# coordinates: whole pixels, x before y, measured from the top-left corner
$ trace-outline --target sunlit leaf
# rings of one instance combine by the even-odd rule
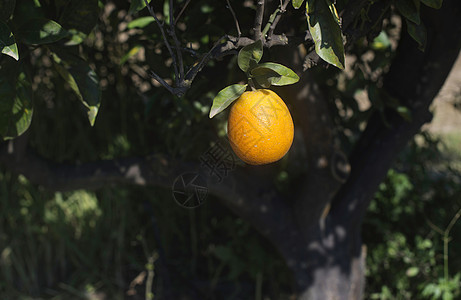
[[[263,49],[262,42],[263,41],[259,40],[247,46],[246,46],[241,49],[238,55],[238,64],[241,70],[245,72],[249,71],[252,68],[261,60],[263,53]]]
[[[385,31],[381,31],[379,35],[374,39],[372,45],[371,43],[371,47],[375,50],[383,50],[389,48],[391,45],[390,41]]]
[[[151,16],[147,16],[145,17],[141,17],[134,20],[128,23],[127,26],[128,29],[139,28],[143,28],[156,20]]]
[[[3,139],[12,139],[24,133],[29,127],[31,123],[33,113],[32,98],[32,91],[30,82],[26,77],[25,73],[12,71],[2,70],[3,72],[8,71],[9,75],[3,74],[0,78],[0,134]],[[7,76],[15,76],[15,78],[9,78],[9,80],[6,79]]]
[[[136,45],[128,51],[120,60],[120,65],[122,65],[130,58],[136,55],[142,48],[143,50],[143,46],[139,45]]]
[[[332,15],[339,26],[341,26],[341,22],[337,11],[335,6],[333,2],[330,1],[332,0],[325,0],[329,8]]]
[[[309,26],[309,30],[314,41],[316,53],[325,61],[341,69],[344,69],[345,57],[341,31],[339,25],[332,14],[327,4],[324,0],[308,0],[306,4],[307,18]]]
[[[411,267],[407,269],[406,274],[408,277],[412,277],[416,276],[419,272],[419,268],[414,266],[415,267]]]
[[[295,9],[299,9],[304,1],[305,0],[292,0],[292,4]]]
[[[69,37],[69,41],[68,41],[64,44],[67,46],[73,46],[81,44],[87,37],[87,34],[86,34],[75,29],[70,29],[69,31],[68,29]]]
[[[410,110],[407,107],[403,106],[399,106],[395,108],[397,109],[396,110],[399,115],[407,121],[410,122],[412,121],[412,114]]]
[[[0,21],[0,52],[6,55],[8,55],[14,58],[15,60],[19,60],[19,55],[16,43],[14,37],[12,33],[6,24]]]
[[[225,109],[234,101],[238,98],[245,92],[247,85],[237,84],[233,84],[221,90],[213,100],[212,108],[211,106],[209,117],[212,118],[216,115],[221,112]]]
[[[167,24],[171,23],[170,22],[170,5],[169,1],[171,0],[164,0],[163,11],[164,19]]]
[[[30,44],[46,44],[55,42],[69,35],[68,34],[67,31],[63,29],[61,25],[56,22],[55,21],[43,18],[34,18],[27,21],[20,26],[17,31],[16,35],[19,39],[25,43]]]

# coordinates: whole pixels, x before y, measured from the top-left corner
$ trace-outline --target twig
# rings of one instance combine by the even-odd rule
[[[177,79],[179,76],[178,68],[176,58],[174,54],[171,46],[168,40],[163,27],[163,22],[160,22],[155,13],[153,9],[147,1],[148,0],[144,0],[144,2],[149,11],[151,15],[155,20],[161,32],[163,39],[168,50],[173,61],[173,65],[175,74]]]
[[[428,224],[433,230],[441,235],[444,235],[444,231],[434,224],[428,219],[426,219],[426,221]]]
[[[273,14],[275,16],[272,23],[270,25],[270,29],[268,34],[269,40],[273,35],[273,33],[280,19],[282,14],[285,13],[287,5],[292,1],[290,0],[284,0],[284,2],[281,1],[280,6]],[[269,24],[271,22],[268,22],[268,26]],[[272,19],[272,14],[271,17]]]
[[[241,31],[239,26],[239,22],[238,21],[235,13],[231,5],[229,0],[225,0],[227,1],[228,8],[230,11],[232,15],[233,16],[237,31],[238,37],[239,39],[241,36]]]
[[[169,92],[174,93],[174,88],[171,86],[157,74],[153,71],[150,72],[151,77],[152,77],[156,80],[168,90]]]
[[[450,241],[450,232],[452,228],[460,217],[461,217],[461,209],[459,209],[446,228],[443,235],[444,251],[444,278],[446,283],[448,281],[449,273],[449,261],[448,244]]]
[[[177,23],[180,18],[187,7],[191,1],[192,0],[187,0],[185,4],[182,8],[180,12],[178,14],[174,22],[175,27]]]
[[[148,274],[146,282],[145,294],[145,298],[148,299],[154,299],[154,295],[152,291],[154,277],[155,275],[155,262],[158,258],[158,254],[154,251],[148,258],[148,262],[146,266]]]
[[[460,208],[452,219],[447,227],[446,226],[445,232],[447,236],[448,236],[452,228],[460,217],[461,217],[461,208]]]
[[[181,81],[184,76],[184,66],[182,57],[182,53],[180,49],[180,44],[175,32],[175,25],[173,7],[173,0],[169,0],[169,9],[170,21],[169,19],[170,27],[169,33],[173,40],[176,47],[177,58],[179,63],[179,79],[177,75],[176,77],[176,82],[177,84]]]
[[[214,45],[210,50],[201,60],[201,61],[189,70],[186,75],[186,82],[192,82],[195,78],[199,71],[208,63],[212,56],[212,52],[220,45],[222,40],[228,36],[224,36],[222,37],[216,41]]]
[[[450,238],[450,232],[452,228],[460,217],[461,217],[461,207],[453,217],[445,229],[445,230],[440,229],[439,227],[434,224],[428,219],[426,220],[430,227],[435,231],[441,235],[442,235],[443,245],[443,250],[444,270],[444,277],[445,281],[448,281],[449,273],[449,267],[448,269],[449,264],[448,245],[451,239]]]
[[[263,39],[263,37],[261,33],[261,29],[264,13],[264,8],[265,0],[258,0],[257,5],[256,13],[255,17],[254,28],[253,27],[254,33],[254,40],[258,40]]]

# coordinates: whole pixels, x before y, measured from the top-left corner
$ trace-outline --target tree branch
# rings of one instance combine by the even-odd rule
[[[406,32],[404,28],[398,50],[389,72],[385,78],[384,86],[390,95],[396,98],[410,109],[412,117],[411,122],[406,121],[394,111],[387,112],[387,126],[377,112],[373,115],[350,157],[352,172],[348,181],[344,184],[334,200],[331,211],[332,217],[352,226],[359,226],[368,205],[379,184],[386,175],[388,170],[399,153],[413,136],[418,132],[423,124],[431,120],[429,106],[442,86],[461,50],[461,40],[459,34],[461,30],[461,25],[458,21],[461,16],[461,1],[447,1],[440,10],[424,9],[422,19],[427,29],[427,48],[424,53],[419,50],[417,45]]]
[[[265,0],[257,0],[257,5],[255,18],[253,30],[254,32],[254,40],[260,40],[264,41],[264,37],[262,35],[262,21],[263,23],[264,12]]]
[[[147,1],[148,0],[144,0],[144,2],[147,7],[150,14],[155,20],[161,32],[163,39],[168,50],[173,61],[173,65],[175,74],[178,79],[179,75],[177,63],[177,60],[174,54],[171,46],[168,40],[163,27],[163,22],[160,22],[155,13],[155,12],[152,7]]]
[[[268,39],[272,39],[274,31],[280,20],[283,13],[285,13],[287,5],[292,1],[290,0],[284,0],[284,2],[280,4],[279,8],[271,15],[271,20],[273,15],[274,16],[273,21],[268,23],[269,26]]]
[[[169,33],[172,38],[175,45],[176,51],[177,59],[179,63],[179,74],[176,74],[176,79],[177,83],[181,81],[183,79],[184,75],[184,66],[181,49],[179,40],[178,39],[176,35],[175,26],[174,13],[173,4],[173,0],[169,0],[169,18],[170,16],[169,25]]]
[[[0,164],[7,168],[11,172],[24,175],[31,182],[53,190],[97,189],[106,186],[134,185],[143,186],[154,186],[171,189],[175,179],[184,172],[198,172],[201,164],[197,163],[176,162],[163,155],[153,155],[146,157],[135,157],[75,164],[55,163],[44,159],[34,154],[29,150],[19,157],[16,152],[21,142],[19,138],[8,142],[0,143]],[[251,171],[236,169],[220,182],[216,182],[212,176],[206,176],[209,194],[217,197],[225,205],[235,213],[247,221],[278,247],[282,253],[290,253],[290,247],[284,241],[289,240],[286,233],[291,233],[291,237],[299,236],[291,210],[284,199],[278,195],[271,182],[262,180]]]
[[[186,2],[180,11],[175,19],[174,24],[175,27],[177,23],[180,18],[187,7],[191,1],[192,0],[187,0]]]
[[[228,10],[229,9],[234,19],[235,24],[237,32],[238,38],[240,38],[241,34],[241,32],[238,20],[237,19],[236,15],[231,5],[229,0],[225,0],[227,1]]]

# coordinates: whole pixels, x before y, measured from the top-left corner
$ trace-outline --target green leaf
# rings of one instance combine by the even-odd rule
[[[247,72],[252,68],[257,65],[257,63],[261,60],[263,53],[263,49],[262,42],[263,41],[259,40],[255,42],[242,48],[239,52],[238,57],[238,64],[241,70],[245,72]]]
[[[19,60],[19,55],[16,43],[14,37],[12,33],[6,24],[1,21],[0,22],[0,52],[6,55],[13,57],[16,61]]]
[[[164,19],[167,24],[170,24],[170,8],[169,1],[171,0],[164,0],[163,11]]]
[[[412,114],[410,110],[407,107],[403,106],[397,106],[396,109],[397,113],[405,120],[408,122],[411,122],[412,120]]]
[[[68,29],[69,37],[69,41],[68,41],[64,44],[67,46],[73,46],[81,44],[86,38],[87,36],[88,35],[75,29],[70,29],[69,31]]]
[[[383,50],[388,49],[391,45],[390,41],[385,31],[381,31],[379,35],[374,39],[372,45],[371,44],[372,49],[377,50]]]
[[[395,3],[398,10],[406,19],[411,21],[416,24],[419,25],[421,21],[420,18],[420,4],[419,0],[395,0],[394,3]]]
[[[210,112],[209,117],[212,118],[216,115],[221,112],[229,106],[232,102],[238,98],[245,92],[247,85],[237,84],[233,84],[221,90],[213,100],[213,103]]]
[[[327,62],[341,69],[344,69],[345,57],[344,49],[340,27],[330,10],[325,0],[308,0],[306,4],[307,19],[308,21],[309,29],[315,44],[315,50],[320,57]]]
[[[335,20],[338,25],[341,26],[341,22],[335,6],[330,0],[325,0],[329,8],[331,13]]]
[[[292,0],[292,4],[295,9],[299,9],[304,1],[305,0]]]
[[[4,0],[0,1],[0,21],[6,22],[11,16],[14,10],[16,2],[15,0]]]
[[[426,46],[427,40],[427,34],[426,29],[423,23],[422,22],[418,25],[406,19],[407,31],[413,39],[417,42],[419,46],[418,48],[422,51],[424,51]]]
[[[275,83],[280,80],[281,76],[277,73],[271,69],[262,67],[255,67],[251,72],[252,77],[256,80],[257,83],[264,88],[268,88]]]
[[[4,69],[0,78],[0,134],[5,140],[14,138],[24,133],[29,127],[31,123],[33,113],[32,98],[32,91],[30,82],[26,77],[25,73],[14,74],[15,78],[14,79],[6,80],[7,76],[12,76],[15,71],[13,70],[9,71]],[[4,74],[8,71],[8,75]]]
[[[144,0],[132,0],[130,6],[128,13],[129,14],[133,14],[141,10],[145,7],[146,7]],[[149,3],[152,1],[150,0],[146,1]]]
[[[419,272],[419,268],[414,266],[415,267],[411,267],[406,270],[406,274],[408,277],[412,277],[416,276]]]
[[[435,9],[440,9],[442,5],[443,1],[444,0],[419,0],[425,5]]]
[[[100,106],[101,92],[99,86],[99,80],[97,74],[90,67],[88,63],[79,57],[71,55],[62,51],[56,51],[53,55],[54,64],[58,72],[67,82],[82,103],[88,110],[88,118],[91,126],[93,126]]]
[[[46,44],[55,42],[69,35],[68,34],[67,31],[62,28],[61,25],[56,22],[55,21],[43,18],[34,18],[29,20],[20,26],[16,32],[16,36],[26,44]]]
[[[128,51],[120,60],[120,65],[122,65],[130,58],[136,55],[140,50],[144,48],[142,45],[136,45]]]
[[[286,85],[293,84],[299,81],[299,76],[291,69],[280,64],[268,62],[259,65],[252,70],[251,74],[255,77],[256,81],[264,87],[268,87],[266,83],[270,83],[270,85],[281,86]]]
[[[67,0],[59,19],[60,24],[65,28],[70,30],[71,29],[81,32],[87,35],[91,32],[96,25],[98,21],[100,9],[98,5],[98,1],[94,0]]]
[[[128,29],[139,28],[143,28],[156,20],[151,16],[147,16],[145,17],[141,17],[134,20],[128,23],[127,26]]]

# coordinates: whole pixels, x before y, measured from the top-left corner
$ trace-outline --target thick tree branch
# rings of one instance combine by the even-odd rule
[[[335,148],[334,137],[334,125],[332,121],[328,107],[328,100],[325,96],[325,92],[321,90],[315,79],[316,73],[313,69],[311,72],[305,73],[301,79],[302,87],[295,96],[295,105],[300,121],[306,152],[307,167],[294,204],[294,210],[296,213],[298,224],[304,228],[308,228],[317,225],[326,206],[332,199],[335,193],[342,183],[341,179],[335,177],[337,165],[337,161],[336,157],[340,150]]]
[[[300,80],[297,84],[285,87],[278,91],[282,98],[287,100],[297,125],[296,137],[305,144],[303,148],[304,152],[302,156],[296,158],[303,161],[296,164],[302,163],[304,172],[295,185],[293,195],[293,208],[298,226],[304,230],[318,225],[325,207],[331,201],[347,174],[336,177],[339,160],[344,157],[335,145],[334,134],[335,129],[330,114],[326,92],[320,88],[316,78],[324,78],[323,68],[313,69],[308,72],[302,73],[304,53],[297,47],[288,47],[283,49],[271,51],[271,55],[283,64],[293,66],[296,73],[301,74]],[[340,162],[347,165],[347,158]]]
[[[20,138],[13,141],[5,142],[0,144],[0,165],[17,174],[22,174],[33,183],[54,190],[96,189],[105,186],[136,185],[141,186],[154,186],[171,189],[175,179],[184,172],[197,172],[200,168],[200,163],[175,162],[162,155],[154,155],[146,157],[135,157],[78,164],[71,164],[55,163],[44,159],[28,151],[20,155],[16,152],[22,149],[22,142]],[[214,177],[205,175],[209,194],[215,196],[236,214],[249,222],[284,253],[289,253],[291,248],[290,241],[294,243],[299,235],[291,210],[286,201],[277,194],[272,183],[259,178],[250,171],[237,169],[232,171],[223,181],[217,182]]]
[[[332,205],[332,217],[352,226],[359,227],[366,209],[378,186],[385,176],[392,163],[411,138],[418,132],[423,124],[431,120],[431,115],[428,108],[442,86],[461,49],[461,25],[458,21],[461,17],[461,1],[446,1],[440,10],[425,9],[422,19],[428,31],[428,46],[424,53],[419,50],[418,46],[404,30],[399,46],[398,51],[391,68],[385,79],[385,87],[391,96],[395,97],[410,109],[412,114],[411,122],[406,121],[393,111],[388,112],[386,116],[389,126],[385,124],[378,112],[371,118],[354,151],[351,155],[352,172],[350,177],[338,193]]]

